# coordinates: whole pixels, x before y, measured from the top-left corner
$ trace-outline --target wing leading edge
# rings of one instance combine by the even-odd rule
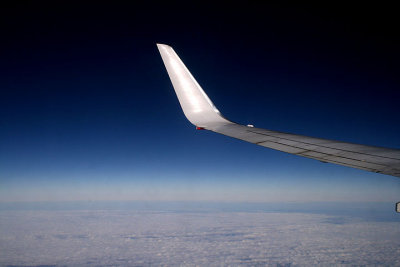
[[[400,177],[400,150],[369,146],[304,136],[240,125],[225,119],[205,93],[175,52],[170,46],[162,44],[157,44],[160,53],[170,78],[183,111],[188,120],[197,127],[203,128],[218,133],[269,148],[317,160],[369,171],[379,173]]]

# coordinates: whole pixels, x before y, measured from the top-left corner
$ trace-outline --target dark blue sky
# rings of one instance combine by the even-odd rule
[[[172,46],[221,112],[229,119],[263,128],[358,143],[400,148],[399,99],[399,52],[398,19],[392,7],[328,7],[257,5],[250,4],[218,6],[165,4],[133,5],[81,5],[28,3],[4,7],[1,15],[0,111],[0,201],[45,200],[197,200],[248,201],[294,201],[349,200],[395,201],[400,192],[400,182],[398,178],[327,164],[274,151],[208,132],[196,131],[183,115],[155,44],[164,43]]]

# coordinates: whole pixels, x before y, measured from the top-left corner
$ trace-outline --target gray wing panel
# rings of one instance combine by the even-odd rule
[[[250,127],[231,123],[210,128],[209,130],[269,148],[293,154],[318,160],[323,162],[327,162],[384,174],[400,177],[400,150],[377,147],[348,143],[343,142],[291,134]]]

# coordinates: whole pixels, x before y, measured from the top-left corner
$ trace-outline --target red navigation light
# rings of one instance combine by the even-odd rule
[[[206,130],[202,127],[200,127],[196,126],[196,130]]]

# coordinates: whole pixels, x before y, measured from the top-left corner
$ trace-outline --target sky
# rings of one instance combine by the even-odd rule
[[[400,149],[399,98],[399,37],[397,33],[398,18],[391,7],[291,6],[240,4],[229,3],[224,8],[211,5],[170,3],[142,5],[128,4],[103,4],[35,3],[13,3],[2,8],[1,22],[0,77],[0,202],[25,201],[126,200],[154,201],[291,202],[325,201],[386,202],[399,201],[400,183],[399,178],[319,162],[260,147],[206,131],[196,131],[183,115],[155,43],[164,43],[172,46],[216,106],[229,120],[262,128],[317,137]]]

